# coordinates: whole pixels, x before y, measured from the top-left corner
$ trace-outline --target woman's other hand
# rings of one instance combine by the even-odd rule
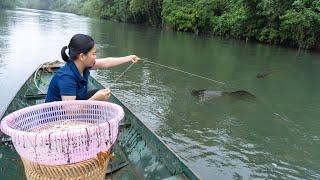
[[[96,92],[89,100],[96,100],[103,101],[107,101],[111,94],[111,90],[108,88],[104,88],[106,89],[102,89]]]

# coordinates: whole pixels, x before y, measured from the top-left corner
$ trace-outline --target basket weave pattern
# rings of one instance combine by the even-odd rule
[[[1,122],[1,130],[6,134],[11,136],[15,148],[21,157],[32,162],[47,165],[56,165],[71,164],[87,160],[96,156],[96,154],[102,151],[108,151],[117,138],[119,121],[124,117],[123,109],[119,106],[113,103],[97,101],[78,101],[65,101],[55,102],[37,105],[22,109],[8,115]]]
[[[67,180],[101,180],[105,179],[105,172],[109,161],[110,153],[108,153],[107,157],[104,157],[102,161],[97,158],[93,158],[89,160],[69,165],[51,166],[45,165],[41,165],[22,158],[25,170],[26,176],[28,180],[56,180],[60,179]]]

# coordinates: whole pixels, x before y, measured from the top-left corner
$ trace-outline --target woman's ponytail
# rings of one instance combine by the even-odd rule
[[[61,51],[61,55],[63,60],[67,62],[68,60],[72,61],[76,60],[81,53],[86,54],[93,48],[95,44],[93,39],[90,36],[82,34],[77,34],[72,37],[68,46],[64,46]],[[68,55],[65,53],[66,49],[69,49]]]
[[[64,46],[61,50],[61,55],[63,60],[66,62],[69,60],[69,56],[65,53],[67,52],[65,52],[68,47],[66,46]]]

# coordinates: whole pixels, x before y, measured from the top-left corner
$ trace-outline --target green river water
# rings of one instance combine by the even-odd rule
[[[135,65],[119,81],[113,82],[129,64],[110,69],[91,72],[104,86],[112,86],[112,92],[129,105],[134,112],[140,114],[144,122],[196,172],[204,179],[320,179],[320,84],[317,79],[320,75],[320,53],[230,40],[204,35],[196,35],[108,21],[88,18],[72,14],[24,9],[19,9],[11,11],[0,11],[0,110],[3,111],[20,87],[40,63],[50,60],[60,59],[60,49],[68,43],[73,34],[80,33],[89,34],[96,40],[98,57],[119,56],[135,54],[146,60],[158,63],[225,83],[220,84],[143,61]],[[228,97],[216,98],[203,102],[189,94],[194,89],[206,89],[214,91],[227,91],[245,90],[257,96],[257,101],[245,101]],[[257,78],[256,75],[265,72],[273,72],[263,78]],[[7,159],[12,157],[5,157],[0,150],[0,158]],[[16,169],[2,173],[15,173]]]

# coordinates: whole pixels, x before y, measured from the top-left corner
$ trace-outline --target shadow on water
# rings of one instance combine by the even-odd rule
[[[89,29],[90,33],[95,40],[98,47],[100,47],[97,51],[99,56],[103,57],[108,56],[122,56],[130,54],[136,54],[142,57],[159,57],[161,52],[159,52],[160,47],[161,35],[156,28],[141,26],[137,26],[130,24],[120,23],[116,23],[109,21],[94,19],[89,22],[91,27],[95,27],[93,29]],[[152,45],[152,48],[149,46]]]

